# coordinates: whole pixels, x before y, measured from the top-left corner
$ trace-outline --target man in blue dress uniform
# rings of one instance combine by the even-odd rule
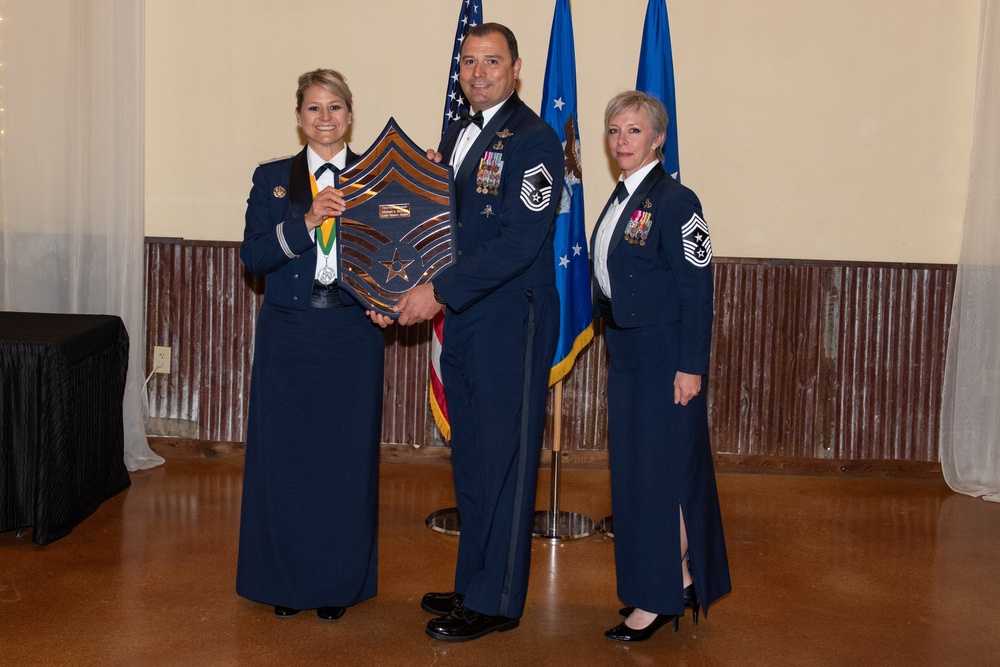
[[[554,222],[563,181],[564,161],[561,144],[554,130],[520,100],[514,89],[521,66],[515,36],[505,26],[491,23],[471,28],[462,45],[459,81],[475,115],[447,127],[436,159],[446,160],[454,169],[457,212],[455,263],[430,283],[411,289],[397,304],[400,325],[422,322],[446,308],[441,366],[452,431],[452,465],[461,529],[454,591],[426,594],[421,607],[440,616],[428,622],[427,635],[446,641],[465,641],[516,627],[523,612],[528,579],[537,474],[545,420],[549,370],[557,342],[559,323],[559,297],[555,284],[553,254]]]

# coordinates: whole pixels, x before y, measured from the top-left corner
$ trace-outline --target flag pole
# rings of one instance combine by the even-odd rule
[[[560,298],[560,334],[549,377],[550,386],[554,386],[552,455],[550,486],[550,510],[536,511],[533,533],[535,537],[564,540],[584,537],[596,532],[596,524],[586,516],[560,510],[563,413],[563,378],[571,369],[579,352],[591,341],[593,334],[593,317],[590,276],[584,220],[582,180],[583,175],[578,126],[575,55],[570,0],[556,0],[549,43],[540,115],[553,129],[563,143],[565,179],[555,222],[553,247],[556,273],[556,285]]]
[[[466,101],[459,80],[459,72],[461,45],[468,30],[483,22],[482,0],[462,0],[457,24],[446,93],[442,132],[446,129],[449,123],[459,119],[461,110],[468,110],[469,106]],[[450,440],[450,425],[448,418],[445,390],[439,372],[439,361],[443,340],[443,314],[439,313],[432,321],[431,332],[430,405],[433,418],[445,441]],[[425,520],[425,524],[428,528],[445,534],[456,535],[460,534],[460,516],[457,507],[449,507],[432,512]]]
[[[560,507],[559,498],[561,486],[560,481],[561,462],[562,410],[563,381],[561,380],[555,385],[554,392],[553,439],[552,456],[552,465],[550,499],[550,510],[558,514]]]
[[[550,498],[550,510],[536,511],[534,523],[533,536],[559,541],[576,539],[589,536],[598,530],[596,524],[584,515],[560,510],[562,415],[563,393],[563,382],[561,378],[554,386],[553,411],[553,441],[551,457]]]

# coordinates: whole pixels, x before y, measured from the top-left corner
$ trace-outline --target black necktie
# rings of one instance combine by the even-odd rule
[[[614,192],[613,197],[617,205],[624,202],[629,196],[628,191],[623,181],[619,181]]]
[[[328,169],[333,172],[334,176],[336,176],[338,172],[337,167],[330,163],[323,163],[316,171],[314,175],[317,180],[321,177],[324,172]]]
[[[460,122],[463,128],[468,126],[470,123],[474,123],[482,130],[484,120],[482,111],[478,111],[474,114],[470,115],[465,109],[460,112]]]

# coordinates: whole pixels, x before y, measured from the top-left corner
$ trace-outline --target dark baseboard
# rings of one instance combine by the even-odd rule
[[[725,454],[716,454],[714,458],[716,471],[722,473],[738,473],[812,475],[852,477],[936,478],[942,477],[940,462],[884,460],[844,461],[821,459],[803,459]],[[149,444],[155,452],[166,459],[243,457],[245,447],[243,442],[218,442],[190,439],[148,437]],[[380,462],[431,465],[450,465],[450,448],[442,446],[416,446],[383,443]],[[608,452],[599,450],[562,451],[561,462],[565,468],[608,469]],[[540,463],[541,467],[552,467],[552,451],[545,448],[542,453]]]
[[[219,442],[203,440],[153,436],[147,436],[148,443],[153,451],[165,459],[204,458],[243,457],[245,450],[245,444],[241,442]]]
[[[857,477],[926,478],[942,478],[940,462],[905,461],[901,460],[854,460],[802,459],[779,457],[734,455],[735,454],[715,454],[715,469],[719,472],[740,472],[764,474],[819,475],[828,476]]]

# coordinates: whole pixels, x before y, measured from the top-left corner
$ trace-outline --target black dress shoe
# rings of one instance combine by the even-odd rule
[[[462,606],[464,600],[464,596],[455,592],[433,592],[425,594],[421,601],[421,608],[436,615],[442,616],[448,614]]]
[[[692,626],[698,626],[698,617],[700,609],[700,604],[698,601],[696,592],[694,588],[694,584],[690,584],[683,590],[685,609],[691,608],[693,613],[693,619]],[[619,614],[624,617],[628,617],[634,611],[635,607],[627,606],[619,609]]]
[[[651,623],[645,627],[640,629],[632,629],[623,622],[605,632],[604,635],[608,638],[616,641],[627,642],[635,642],[644,641],[650,638],[657,630],[668,622],[673,621],[676,629],[677,615],[657,615]]]
[[[479,613],[464,607],[460,607],[448,614],[432,620],[427,623],[426,634],[433,638],[449,642],[461,642],[473,640],[493,632],[502,632],[516,628],[519,624],[519,618],[511,618],[500,616],[491,616]]]
[[[280,606],[275,606],[274,611],[275,615],[280,618],[286,618],[291,617],[301,612],[301,610],[296,609],[288,607]]]
[[[316,611],[317,616],[322,620],[327,621],[338,621],[343,617],[346,611],[345,607],[326,606],[317,608]]]

